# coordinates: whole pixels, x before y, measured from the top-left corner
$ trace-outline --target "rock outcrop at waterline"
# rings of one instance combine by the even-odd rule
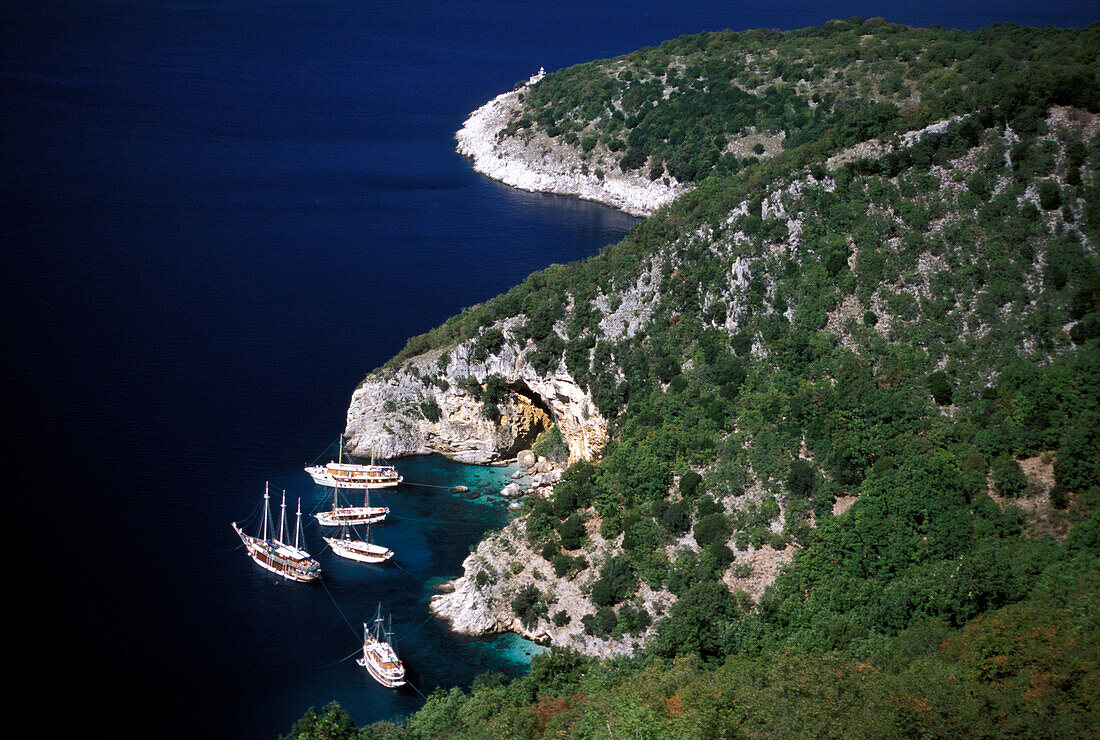
[[[580,149],[542,134],[526,131],[507,136],[501,134],[512,118],[517,115],[520,107],[520,89],[500,95],[472,113],[455,136],[459,153],[471,159],[475,171],[513,187],[526,191],[570,195],[605,204],[635,216],[648,216],[690,188],[675,182],[652,181],[637,172],[621,172],[616,157],[592,153],[586,158]]]
[[[378,370],[366,379],[354,393],[348,410],[346,433],[349,453],[357,456],[391,458],[415,454],[438,453],[462,463],[484,464],[507,459],[528,448],[539,433],[556,424],[569,449],[569,460],[590,459],[598,455],[607,441],[607,424],[587,394],[564,370],[541,374],[532,367],[521,351],[507,342],[495,353],[471,363],[469,343],[452,347],[449,353],[434,352],[416,357],[396,370]],[[486,402],[478,397],[482,386],[493,376],[507,387],[501,401],[494,405],[500,418],[494,419],[486,415]]]
[[[442,585],[444,593],[431,597],[430,608],[432,614],[447,621],[453,631],[460,634],[479,635],[512,632],[540,644],[566,647],[594,657],[609,657],[634,654],[654,633],[652,628],[636,635],[625,635],[612,639],[589,635],[580,617],[595,610],[587,584],[597,577],[598,566],[612,553],[615,544],[600,537],[597,523],[591,523],[586,554],[592,561],[583,570],[569,577],[555,577],[553,565],[532,549],[523,533],[525,519],[519,519],[483,540],[463,563],[464,575]],[[654,591],[644,584],[635,598],[649,611],[666,611],[675,600],[667,591]],[[516,613],[517,599],[525,590],[537,595],[536,617],[525,622],[523,615]],[[551,614],[568,614],[565,620],[553,620]]]

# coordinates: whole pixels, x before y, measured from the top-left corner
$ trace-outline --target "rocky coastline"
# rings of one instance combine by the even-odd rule
[[[355,391],[347,414],[348,451],[363,458],[373,454],[385,458],[434,453],[468,464],[490,464],[517,458],[524,475],[500,491],[521,514],[500,531],[488,535],[463,562],[463,575],[441,585],[429,608],[460,634],[480,635],[510,631],[541,644],[566,647],[598,658],[631,654],[655,634],[652,625],[634,633],[616,633],[616,637],[590,635],[583,620],[598,610],[590,595],[603,565],[621,550],[621,536],[606,542],[595,509],[584,512],[587,521],[583,549],[564,553],[585,565],[559,577],[554,565],[528,543],[523,502],[551,497],[565,466],[533,457],[529,449],[539,435],[555,426],[568,449],[568,463],[599,458],[608,439],[608,425],[585,387],[572,378],[562,362],[549,371],[535,369],[528,359],[534,344],[515,340],[521,316],[481,329],[498,332],[504,339],[492,352],[479,351],[476,336],[449,348],[429,351],[370,374]],[[532,82],[492,100],[471,115],[456,136],[459,153],[471,158],[475,170],[518,189],[569,195],[599,202],[644,217],[689,189],[674,182],[655,182],[634,173],[623,174],[609,152],[591,151],[587,160],[579,149],[540,133],[501,134],[521,107],[521,94]],[[600,332],[609,339],[632,336],[646,324],[656,303],[661,264],[656,260],[633,285],[620,288],[613,297],[597,296],[592,302],[601,313]],[[757,600],[793,552],[764,546],[735,548],[739,567],[730,568],[724,579],[727,585]],[[671,609],[677,598],[667,589],[654,590],[642,578],[629,603],[657,620]],[[492,380],[507,387],[494,419],[487,415],[480,393]],[[516,614],[517,597],[525,590],[538,592],[539,618]],[[666,548],[669,561],[699,548],[689,534]],[[747,504],[726,501],[729,512]]]
[[[623,173],[618,166],[618,157],[598,149],[586,155],[578,148],[556,139],[526,130],[505,137],[502,132],[521,108],[523,91],[532,84],[537,84],[537,76],[518,89],[500,95],[471,113],[456,135],[457,151],[471,160],[474,170],[491,178],[521,190],[574,196],[607,205],[635,216],[648,216],[690,188],[671,179],[664,181],[651,181],[642,174],[633,172]]]
[[[587,634],[580,617],[596,610],[588,594],[592,582],[597,577],[598,565],[615,551],[614,543],[600,538],[598,520],[589,522],[584,554],[590,565],[570,577],[557,577],[552,564],[530,547],[524,532],[525,518],[521,517],[484,539],[463,563],[463,576],[439,585],[441,593],[432,597],[429,608],[432,614],[448,622],[452,630],[460,634],[477,635],[512,632],[540,644],[567,647],[592,656],[607,657],[632,654],[651,634],[629,635],[609,640]],[[561,467],[527,451],[516,459],[532,486],[522,491],[521,495],[549,497],[562,471]],[[536,589],[547,610],[539,619],[527,623],[515,612],[515,598],[523,589]],[[665,611],[675,599],[666,592],[654,592],[644,585],[637,598],[651,610]],[[550,614],[560,612],[569,616],[561,624],[551,619]]]
[[[410,455],[437,453],[466,464],[490,464],[513,458],[553,425],[558,428],[568,448],[570,461],[595,458],[602,450],[607,438],[607,425],[586,391],[563,370],[541,375],[529,364],[523,349],[506,343],[495,353],[479,360],[471,359],[470,342],[451,348],[448,353],[432,352],[414,358],[398,369],[377,371],[362,382],[351,397],[345,434],[350,454],[363,457],[377,456],[388,459]],[[491,377],[506,385],[505,397],[497,406],[498,418],[488,418],[477,392]]]

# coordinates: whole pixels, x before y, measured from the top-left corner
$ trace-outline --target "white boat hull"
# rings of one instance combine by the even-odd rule
[[[316,484],[326,487],[355,490],[388,488],[399,485],[404,479],[393,468],[386,466],[356,466],[365,470],[353,471],[335,475],[329,466],[312,466],[304,469]],[[376,476],[371,474],[377,472]],[[350,467],[346,465],[342,468]]]
[[[322,574],[318,563],[303,551],[282,543],[266,541],[246,534],[233,522],[233,527],[245,545],[250,558],[261,567],[288,580],[305,583],[318,580]]]
[[[329,544],[335,554],[341,557],[360,562],[373,563],[381,563],[391,558],[394,553],[387,548],[370,543],[356,540],[323,537],[324,541]]]
[[[343,507],[330,511],[316,512],[315,517],[321,526],[332,527],[347,525],[371,524],[383,521],[389,512],[389,507]]]
[[[363,657],[357,659],[357,664],[367,669],[369,674],[378,682],[388,688],[396,688],[405,684],[405,672],[403,664],[397,656],[389,643],[383,642],[368,638],[363,646]]]

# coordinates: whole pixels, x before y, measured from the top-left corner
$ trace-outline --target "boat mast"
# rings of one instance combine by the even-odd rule
[[[375,627],[373,636],[375,640],[380,642],[382,633],[381,626],[384,620],[381,616],[381,604],[379,603],[376,615],[376,619],[374,621]]]
[[[294,547],[298,550],[299,544],[299,538],[301,522],[301,501],[299,497],[298,502],[296,527]]]
[[[285,542],[284,537],[285,522],[286,518],[285,513],[285,489],[282,496],[281,513],[278,542],[281,544]]]
[[[262,540],[267,541],[268,539],[268,527],[269,505],[268,506],[269,496],[268,484],[266,481],[265,484],[264,507],[262,529],[263,533]]]
[[[364,507],[370,507],[369,498],[369,486],[364,488]],[[375,447],[372,443],[371,452],[371,459],[370,463],[372,470],[375,464]]]

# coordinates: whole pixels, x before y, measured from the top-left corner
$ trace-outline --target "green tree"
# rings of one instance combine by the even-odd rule
[[[953,388],[946,374],[941,370],[937,370],[929,375],[928,380],[928,384],[933,397],[938,404],[942,406],[951,405],[953,396]]]
[[[657,625],[658,639],[656,648],[659,654],[670,656],[677,654],[697,654],[706,659],[723,656],[729,651],[733,622],[738,616],[740,611],[733,597],[723,584],[713,581],[701,581],[692,586],[672,608],[668,617]]]
[[[566,550],[575,550],[581,547],[587,534],[584,524],[584,517],[579,512],[571,515],[561,524],[559,531],[561,547]]]
[[[282,740],[358,740],[359,734],[349,715],[338,702],[334,701],[325,706],[322,713],[318,713],[314,707],[310,707],[301,719],[294,724],[287,736],[281,736]]]
[[[1016,459],[1009,456],[1004,456],[995,461],[992,467],[993,484],[999,494],[1014,497],[1019,495],[1027,489],[1027,480],[1019,463]]]

